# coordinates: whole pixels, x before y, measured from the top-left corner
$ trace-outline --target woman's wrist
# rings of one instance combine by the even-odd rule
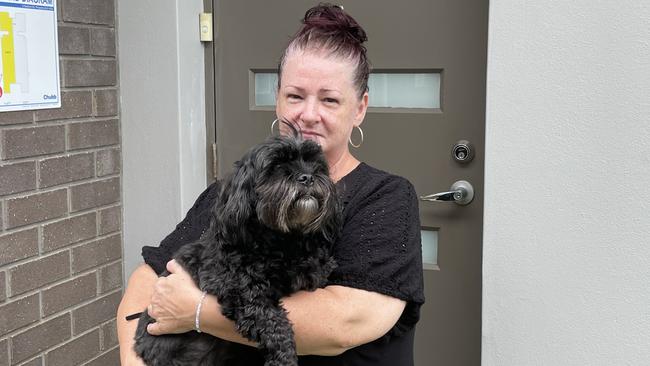
[[[225,318],[221,312],[221,308],[215,295],[207,294],[202,302],[201,311],[199,315],[199,322],[201,327],[201,331],[204,332],[209,333],[222,339],[227,331],[229,319]]]
[[[195,323],[194,330],[198,332],[199,333],[203,332],[202,331],[200,327],[200,317],[203,303],[207,293],[206,291],[203,291],[201,297],[200,297],[196,307],[195,316]]]
[[[183,332],[197,330],[197,319],[201,330],[200,331],[205,332],[203,320],[201,317],[205,310],[205,305],[203,297],[204,292],[196,287],[191,290],[192,295],[188,298],[183,306],[183,309],[178,319],[178,325],[182,333]],[[200,308],[198,304],[203,302]],[[198,314],[200,318],[196,318]]]
[[[220,305],[216,296],[208,294],[204,299],[199,316],[199,320],[201,331],[222,339],[233,342],[256,347],[257,345],[242,336],[237,331],[234,322],[227,318],[222,314]]]

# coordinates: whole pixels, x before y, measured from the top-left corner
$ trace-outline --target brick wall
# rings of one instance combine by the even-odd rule
[[[122,293],[122,253],[120,177],[121,163],[115,20],[115,0],[59,0],[58,4],[62,105],[60,109],[0,113],[0,282],[0,365],[119,365],[115,324],[115,312]]]

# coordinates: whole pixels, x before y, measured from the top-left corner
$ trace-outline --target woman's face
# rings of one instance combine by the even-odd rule
[[[325,53],[305,51],[295,51],[286,56],[277,97],[276,113],[278,117],[298,123],[304,138],[316,141],[322,148],[331,164],[333,160],[340,159],[348,150],[348,140],[354,126],[359,126],[362,122],[367,109],[368,99],[367,92],[360,99],[353,83],[354,65],[348,60],[329,57]]]

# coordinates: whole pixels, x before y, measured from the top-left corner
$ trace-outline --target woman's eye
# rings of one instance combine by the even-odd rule
[[[288,94],[287,97],[288,99],[292,99],[297,100],[302,99],[301,96],[294,94]]]
[[[333,98],[324,98],[324,100],[327,104],[328,103],[338,104],[338,100]]]

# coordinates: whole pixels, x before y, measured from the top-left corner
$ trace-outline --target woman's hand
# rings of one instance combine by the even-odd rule
[[[156,282],[148,310],[149,315],[157,321],[147,326],[147,332],[153,335],[157,335],[175,333],[182,333],[190,331],[194,329],[195,321],[195,314],[197,305],[200,300],[202,293],[194,282],[192,278],[176,261],[173,260],[167,263],[166,267],[170,274],[166,277],[160,277]]]

